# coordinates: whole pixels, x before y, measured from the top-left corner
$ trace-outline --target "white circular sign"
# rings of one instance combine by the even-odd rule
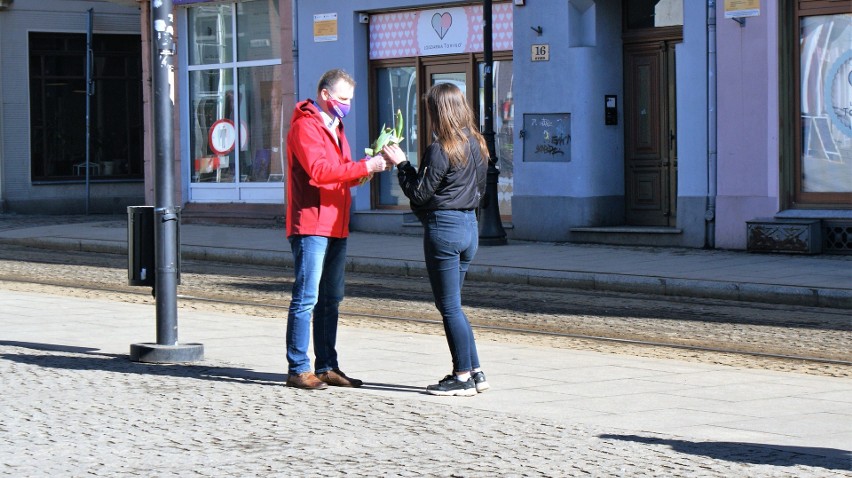
[[[237,133],[233,121],[226,119],[220,119],[211,126],[208,137],[209,146],[212,151],[217,154],[226,154],[233,150],[236,142]]]

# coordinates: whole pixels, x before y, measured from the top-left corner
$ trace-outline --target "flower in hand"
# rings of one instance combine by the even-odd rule
[[[362,161],[366,164],[368,175],[359,180],[359,185],[362,185],[371,180],[373,176],[376,172],[380,172],[392,168],[392,164],[389,164],[387,160],[381,155],[377,155],[377,156],[365,158]]]

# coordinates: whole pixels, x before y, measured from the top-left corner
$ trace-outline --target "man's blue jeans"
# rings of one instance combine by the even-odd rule
[[[478,248],[478,224],[474,211],[437,210],[428,212],[423,220],[424,230],[424,256],[435,303],[442,316],[445,333],[452,357],[454,372],[464,372],[480,367],[479,359],[471,326],[461,307],[461,292],[467,270]]]
[[[338,322],[338,307],[344,296],[344,279],[347,238],[331,238],[319,236],[307,236],[295,235],[289,237],[294,260],[295,275],[287,323],[286,339],[287,347],[288,374],[297,374],[310,371],[310,360],[307,354],[310,341],[311,319],[313,315],[313,343],[315,358],[314,372],[319,373],[338,368],[337,353],[335,348]]]

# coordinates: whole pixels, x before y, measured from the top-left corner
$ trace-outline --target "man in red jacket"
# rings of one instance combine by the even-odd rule
[[[334,69],[325,73],[318,83],[316,100],[308,99],[297,104],[294,110],[287,139],[288,167],[286,231],[294,258],[295,275],[286,333],[288,368],[287,386],[309,389],[324,389],[328,386],[360,387],[363,381],[348,377],[339,369],[335,347],[338,321],[338,307],[344,293],[344,276],[351,195],[350,188],[358,185],[366,178],[388,167],[382,155],[353,162],[341,119],[348,114],[356,83],[344,70]],[[313,371],[307,354],[310,338],[312,316],[315,361]]]

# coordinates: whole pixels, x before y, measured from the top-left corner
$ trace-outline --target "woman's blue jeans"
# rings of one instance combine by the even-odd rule
[[[435,303],[442,316],[444,329],[452,357],[453,372],[464,372],[480,367],[473,331],[468,320],[461,307],[461,293],[466,273],[478,247],[478,223],[474,211],[437,210],[428,212],[423,220],[424,230],[424,256]]]
[[[287,347],[288,374],[297,374],[310,371],[310,360],[307,353],[310,341],[311,320],[313,316],[313,343],[315,358],[314,372],[319,373],[338,368],[336,342],[339,304],[344,297],[344,277],[347,245],[346,238],[336,238],[294,235],[288,238],[294,258],[295,275],[287,323],[286,339]]]

